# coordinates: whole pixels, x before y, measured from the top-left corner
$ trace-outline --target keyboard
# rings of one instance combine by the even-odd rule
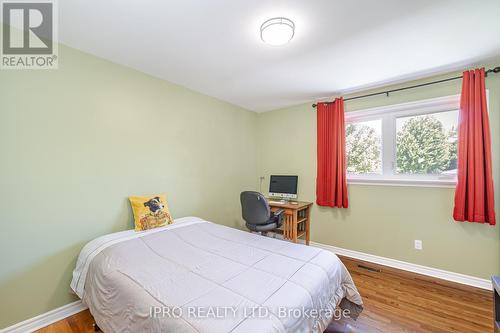
[[[287,202],[281,201],[270,200],[267,202],[274,204],[284,204]]]

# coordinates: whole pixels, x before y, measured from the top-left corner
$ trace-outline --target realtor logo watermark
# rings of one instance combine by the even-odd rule
[[[57,20],[57,10],[55,0],[43,1],[32,0],[30,1],[11,1],[3,0],[1,4],[3,26],[1,58],[0,65],[0,69],[57,69],[58,65]]]
[[[203,319],[222,319],[233,318],[246,319],[250,318],[257,319],[267,319],[273,317],[280,319],[288,318],[301,319],[311,319],[318,320],[328,318],[337,321],[346,318],[351,318],[351,311],[348,309],[341,309],[337,306],[334,310],[329,307],[325,308],[312,308],[306,307],[292,308],[281,306],[275,308],[273,313],[269,308],[260,306],[241,307],[231,306],[187,306],[183,307],[173,306],[151,306],[149,314],[151,318],[180,318]]]

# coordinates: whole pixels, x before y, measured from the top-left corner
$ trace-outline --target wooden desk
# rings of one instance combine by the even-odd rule
[[[309,245],[310,239],[310,211],[313,204],[312,202],[305,202],[299,201],[295,204],[289,203],[284,203],[284,204],[272,202],[274,199],[268,199],[270,200],[269,204],[272,212],[273,212],[279,209],[284,209],[284,219],[282,227],[274,231],[283,234],[284,239],[290,240],[296,243],[300,237],[305,236],[305,241],[306,245]]]

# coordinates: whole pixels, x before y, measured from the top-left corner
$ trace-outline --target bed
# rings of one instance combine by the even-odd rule
[[[340,308],[348,308],[354,318],[362,308],[362,301],[345,266],[333,253],[321,249],[265,237],[216,224],[194,217],[178,218],[172,225],[142,232],[130,230],[102,236],[88,243],[81,251],[73,275],[71,287],[89,308],[96,322],[104,333],[120,332],[233,333],[250,332],[323,332]]]

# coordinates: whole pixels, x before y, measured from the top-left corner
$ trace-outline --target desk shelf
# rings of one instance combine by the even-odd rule
[[[283,226],[279,228],[272,231],[273,232],[277,234],[283,235],[284,233]],[[300,238],[306,235],[306,231],[305,230],[303,231],[298,231],[297,236],[299,238]]]

